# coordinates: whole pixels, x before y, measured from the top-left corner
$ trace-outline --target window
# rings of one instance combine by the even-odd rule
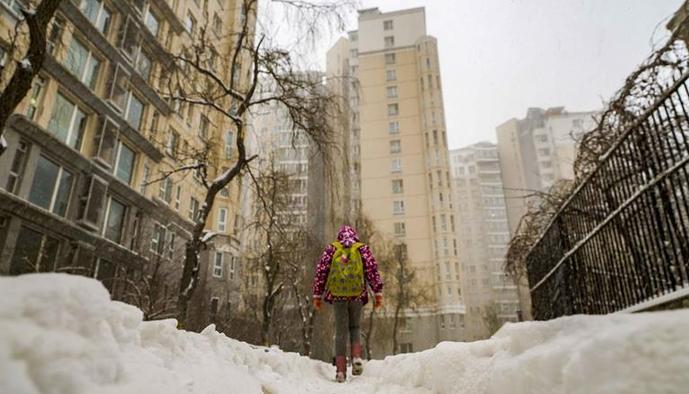
[[[106,194],[108,186],[107,182],[96,175],[90,175],[85,185],[88,185],[87,194],[80,199],[80,206],[78,219],[82,224],[86,225],[94,231],[101,229],[101,220],[107,203]]]
[[[386,81],[395,81],[396,79],[396,70],[386,70]]]
[[[165,202],[169,204],[171,200],[173,183],[171,178],[167,177],[162,181],[160,183],[159,194],[159,198]]]
[[[184,22],[185,28],[186,29],[188,33],[193,35],[195,31],[196,20],[195,19],[190,12],[187,12],[187,14]]]
[[[130,18],[128,18],[122,27],[124,31],[120,32],[120,38],[119,46],[123,51],[123,52],[130,60],[134,60],[138,52],[139,46],[139,33],[137,29],[136,23]]]
[[[135,152],[120,141],[118,153],[115,165],[115,176],[127,184],[131,183],[134,166],[135,158]]]
[[[213,276],[218,278],[222,278],[223,274],[223,253],[218,251],[215,252],[215,257],[213,263]]]
[[[36,231],[27,227],[22,226],[17,236],[16,247],[10,263],[10,275],[17,275],[34,272],[47,272],[54,271],[60,245],[59,240]]]
[[[394,141],[390,141],[390,153],[400,153],[401,151],[401,144],[400,140],[392,140]]]
[[[384,38],[384,46],[385,48],[389,48],[394,47],[395,43],[394,38],[393,36],[387,36],[385,37]]]
[[[401,159],[393,159],[391,163],[391,172],[396,173],[402,172]]]
[[[355,49],[351,49],[350,52],[350,57],[354,58],[358,57],[358,51],[355,47]]]
[[[383,22],[384,30],[392,30],[393,28],[393,20],[386,20]]]
[[[235,256],[231,256],[231,260],[229,272],[229,277],[230,279],[234,279],[235,275],[235,271],[238,269],[239,265],[239,257]]]
[[[535,140],[538,142],[547,142],[548,140],[548,136],[544,134],[539,134],[541,135],[534,135]]]
[[[33,81],[32,86],[29,103],[27,111],[27,117],[32,120],[36,119],[38,115],[38,110],[41,106],[41,103],[45,84],[45,80],[41,76],[37,76]]]
[[[144,109],[144,105],[142,101],[136,96],[130,92],[129,94],[129,98],[126,112],[125,117],[128,122],[137,132],[140,128]]]
[[[398,215],[405,214],[404,201],[400,200],[395,200],[397,201],[393,201],[393,214]]]
[[[112,13],[104,4],[102,0],[82,0],[79,7],[81,11],[89,20],[102,34],[106,35],[110,25]]]
[[[195,222],[198,216],[200,204],[199,201],[192,197],[191,196],[188,216],[190,220]]]
[[[170,130],[168,134],[165,149],[166,153],[174,158],[177,154],[178,144],[179,138],[179,134],[173,130]]]
[[[394,232],[395,236],[405,236],[406,234],[406,230],[405,223],[403,222],[397,222],[395,223],[394,224]]]
[[[139,54],[136,61],[135,68],[136,70],[146,82],[149,80],[151,71],[152,63],[150,55],[143,50]]]
[[[111,104],[120,112],[125,109],[126,109],[128,89],[127,82],[129,79],[128,73],[119,65],[117,65],[108,83],[109,98],[108,99]]]
[[[549,148],[539,148],[538,150],[538,154],[542,156],[546,156],[550,155],[551,152]]]
[[[8,6],[16,15],[21,17],[22,15],[21,10],[24,4],[25,3],[21,0],[0,0],[0,1]]]
[[[386,90],[387,98],[394,98],[398,97],[397,86],[388,86],[390,87],[386,87]]]
[[[400,126],[398,121],[393,121],[388,123],[388,130],[390,134],[395,134],[399,133],[400,129]]]
[[[147,0],[132,0],[133,5],[138,13],[142,15],[143,15],[144,11],[145,11],[146,5]]]
[[[60,44],[61,42],[61,37],[64,30],[65,23],[64,19],[58,16],[53,19],[50,25],[48,30],[49,32],[46,41],[47,41],[46,46],[47,52],[53,56],[56,49]]]
[[[9,193],[17,194],[25,168],[28,155],[29,144],[25,140],[20,140],[18,145],[10,168],[6,189]]]
[[[154,225],[153,235],[152,236],[150,250],[158,255],[162,255],[164,251],[165,243],[166,230],[163,226],[158,223]]]
[[[234,147],[234,139],[233,132],[228,130],[225,134],[225,154],[226,158],[230,158],[232,155]]]
[[[37,164],[30,193],[28,198],[30,202],[58,215],[64,217],[67,211],[72,188],[73,178],[73,174],[46,158],[41,156]]]
[[[48,131],[52,134],[59,140],[69,146],[77,150],[80,149],[87,118],[86,115],[78,106],[67,99],[60,93],[58,93],[55,100],[52,114],[47,127]]]
[[[175,244],[176,234],[174,231],[168,230],[167,233],[167,240],[168,258],[173,259],[175,255]]]
[[[116,243],[120,243],[122,236],[122,232],[126,209],[125,205],[110,197],[108,203],[102,236]]]
[[[403,192],[403,180],[401,179],[394,179],[396,180],[392,180],[392,192],[396,194],[404,193]]]
[[[385,64],[388,65],[395,64],[396,62],[396,54],[394,53],[389,53],[385,54]]]
[[[199,136],[204,140],[208,140],[209,138],[209,132],[210,122],[208,118],[204,115],[202,115],[204,114],[200,115],[199,132]]]
[[[227,227],[227,220],[228,212],[227,208],[220,208],[218,212],[218,226],[217,224],[218,231],[223,233],[226,231]]]
[[[413,347],[412,343],[400,343],[400,353],[413,353]]]
[[[395,116],[399,114],[399,105],[395,103],[396,104],[388,104],[388,115],[391,116]]]
[[[145,24],[148,29],[152,34],[155,37],[157,37],[159,32],[159,27],[160,23],[158,17],[153,13],[151,9],[149,9],[146,16],[145,20]]]

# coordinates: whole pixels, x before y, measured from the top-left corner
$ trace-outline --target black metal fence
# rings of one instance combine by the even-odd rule
[[[660,99],[644,113],[640,120],[627,129],[597,167],[578,187],[554,218],[541,238],[531,249],[526,259],[534,317],[541,320],[572,314],[602,314],[622,310],[664,296],[682,293],[689,288],[689,84],[687,74],[671,86]]]

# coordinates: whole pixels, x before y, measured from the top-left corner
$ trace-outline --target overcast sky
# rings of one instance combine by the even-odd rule
[[[668,36],[664,26],[669,18],[684,0],[361,0],[363,8],[378,7],[384,12],[425,5],[428,34],[438,37],[448,136],[451,149],[484,140],[495,141],[495,127],[510,118],[523,118],[528,107],[564,106],[571,111],[601,109],[604,101],[620,88],[625,77],[652,52],[652,48]],[[352,16],[350,29],[356,29],[356,17]],[[336,38],[331,37],[328,46],[334,43]]]

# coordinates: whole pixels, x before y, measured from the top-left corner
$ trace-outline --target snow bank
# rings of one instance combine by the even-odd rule
[[[0,277],[0,393],[320,393],[686,393],[689,383],[689,311],[597,317],[574,316],[549,322],[536,322],[507,325],[490,340],[471,343],[443,343],[425,352],[401,355],[368,363],[363,376],[353,378],[345,384],[332,383],[334,372],[330,365],[278,350],[256,347],[227,338],[210,327],[200,334],[176,330],[175,321],[142,322],[142,313],[132,306],[110,301],[107,291],[96,280],[59,274],[37,274],[17,277]]]

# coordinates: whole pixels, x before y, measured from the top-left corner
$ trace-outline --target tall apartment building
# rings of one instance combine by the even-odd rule
[[[563,106],[545,109],[531,107],[523,120],[511,119],[497,127],[498,149],[507,203],[510,234],[514,235],[520,220],[529,204],[536,203],[535,199],[523,198],[535,191],[545,191],[558,181],[574,179],[573,163],[576,157],[577,141],[584,133],[594,127],[594,112],[566,112]]]
[[[563,106],[545,109],[531,107],[523,120],[511,119],[497,127],[498,152],[505,194],[509,228],[511,238],[516,234],[521,219],[529,207],[539,203],[539,199],[534,193],[546,191],[559,181],[574,179],[573,163],[576,157],[577,141],[583,133],[595,127],[594,112],[566,112]],[[524,319],[531,319],[529,291],[525,278],[518,278],[518,289]]]
[[[228,55],[232,42],[230,34],[247,17],[241,1],[211,1],[205,2],[186,0],[137,0],[133,1],[79,0],[62,2],[48,30],[48,56],[31,89],[4,131],[10,147],[0,158],[0,274],[55,271],[82,274],[100,279],[116,298],[126,297],[128,281],[137,282],[158,263],[168,275],[152,297],[175,304],[185,244],[206,191],[196,175],[182,171],[165,178],[163,174],[188,163],[190,152],[201,149],[209,141],[215,141],[211,152],[217,159],[217,168],[209,168],[210,176],[229,165],[234,154],[232,127],[224,118],[198,107],[164,99],[160,65],[170,61],[169,54],[195,38],[202,24],[209,26],[219,55]],[[213,320],[228,304],[236,287],[234,273],[239,245],[233,219],[238,217],[238,187],[232,186],[220,193],[208,222],[209,229],[219,234],[201,256],[201,282],[195,303],[209,308],[195,308],[192,318],[202,325]],[[0,1],[0,46],[5,48],[19,14],[20,0]],[[1,80],[6,82],[12,67],[4,68]],[[227,69],[217,70],[226,79]],[[6,65],[18,60],[6,59]]]
[[[462,268],[462,277],[464,300],[466,307],[466,340],[472,340],[486,338],[505,322],[518,320],[519,299],[514,281],[504,273],[506,247],[510,238],[503,184],[496,144],[482,142],[462,148],[449,151],[454,185],[454,206],[456,214],[459,255]]]
[[[352,190],[360,195],[361,210],[381,232],[406,253],[409,267],[414,271],[420,288],[427,290],[427,298],[413,309],[407,310],[399,351],[415,351],[429,348],[443,340],[461,340],[463,336],[464,317],[458,256],[447,147],[441,82],[436,39],[426,34],[425,9],[419,8],[386,13],[374,8],[359,11],[358,30],[350,32],[347,39],[341,39],[328,53],[328,78],[343,76],[351,83],[347,90],[351,111],[349,127],[352,143],[351,169],[354,174]]]

